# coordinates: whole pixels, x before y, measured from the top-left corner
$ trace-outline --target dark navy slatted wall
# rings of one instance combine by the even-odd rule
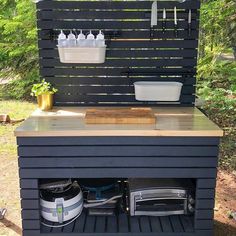
[[[172,236],[176,235],[201,236],[213,236],[213,214],[214,200],[217,166],[217,158],[219,138],[193,137],[78,137],[27,137],[17,139],[19,159],[22,214],[23,222],[24,236],[48,236],[56,232],[63,236],[68,236],[72,233],[78,233],[85,236],[102,235],[114,236],[119,234],[123,236],[133,235],[148,236],[159,235]],[[135,218],[124,215],[117,216],[118,218],[109,218],[85,216],[80,217],[74,224],[58,229],[54,229],[40,226],[39,199],[38,181],[43,178],[71,178],[121,178],[134,177],[141,178],[145,177],[158,178],[193,178],[196,182],[196,208],[195,215],[191,217],[180,216],[179,218],[173,217],[148,218],[142,217]],[[105,222],[109,222],[115,227],[111,228],[102,229],[103,225],[109,225]]]
[[[37,3],[40,63],[40,70],[41,76],[55,85],[59,90],[55,98],[55,105],[157,105],[161,103],[149,102],[139,102],[135,100],[133,82],[138,81],[181,81],[184,85],[181,95],[180,102],[171,104],[189,105],[193,105],[195,98],[196,73],[198,38],[199,16],[200,0],[191,0],[184,3],[179,3],[164,1],[158,2],[158,25],[154,33],[154,39],[150,41],[150,27],[151,7],[152,1],[60,1],[50,0]],[[56,40],[51,39],[50,33],[58,34],[60,29],[64,29],[67,33],[71,29],[82,29],[87,33],[91,28],[95,34],[100,28],[106,35],[108,47],[106,61],[104,64],[64,64],[60,63],[56,46]],[[175,5],[178,10],[178,37],[175,36],[174,26],[173,11]],[[162,27],[162,9],[166,7],[167,13],[166,31],[163,34]],[[192,27],[191,34],[188,33],[188,10],[192,9]]]

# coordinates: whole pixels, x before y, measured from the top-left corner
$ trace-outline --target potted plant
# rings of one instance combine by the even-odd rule
[[[43,79],[41,83],[35,84],[33,86],[31,90],[31,96],[33,96],[37,97],[37,99],[38,105],[41,110],[46,111],[51,110],[53,106],[53,96],[58,90],[53,87],[52,86],[49,82],[47,82]]]

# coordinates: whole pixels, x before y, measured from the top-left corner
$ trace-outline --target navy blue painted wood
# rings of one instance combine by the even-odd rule
[[[130,137],[88,137],[84,138],[72,137],[61,138],[57,137],[42,137],[40,138],[18,138],[17,142],[19,146],[19,156],[22,215],[24,230],[24,236],[49,235],[55,233],[65,236],[69,235],[73,232],[81,232],[82,235],[118,235],[133,235],[137,234],[150,236],[158,232],[162,234],[171,236],[180,234],[188,236],[212,235],[212,225],[214,201],[214,194],[219,138],[205,138],[201,137],[195,138],[182,137],[178,138]],[[88,217],[84,215],[80,218],[74,224],[62,229],[57,229],[49,230],[41,226],[41,234],[38,228],[40,215],[39,210],[38,180],[42,178],[67,178],[69,177],[73,178],[132,177],[180,178],[191,178],[196,179],[196,211],[193,219],[186,217],[166,217],[162,218],[150,217],[146,217],[130,218],[125,215],[120,215],[117,219],[113,217]],[[66,150],[66,155],[60,152]]]
[[[37,2],[38,33],[39,39],[40,71],[41,76],[47,80],[52,82],[59,90],[55,98],[55,105],[120,105],[124,106],[129,105],[163,105],[156,102],[140,102],[135,100],[134,93],[133,83],[138,80],[167,81],[178,81],[183,83],[184,85],[179,102],[164,103],[167,105],[177,105],[192,106],[195,101],[195,94],[197,54],[199,23],[199,15],[200,1],[193,0],[182,3],[167,1],[161,1],[158,5],[158,15],[161,15],[163,7],[167,9],[167,15],[166,30],[164,34],[162,31],[162,19],[158,18],[158,24],[154,31],[154,38],[159,40],[150,40],[151,1],[44,1]],[[64,29],[67,34],[70,30],[75,28],[77,31],[83,29],[86,35],[91,28],[95,32],[102,29],[106,36],[108,48],[107,52],[106,63],[98,65],[94,64],[63,64],[59,62],[58,54],[56,46],[56,41],[51,39],[50,33],[52,32],[58,35],[60,29]],[[128,76],[123,76],[126,71],[137,72],[149,72],[159,76],[159,78],[146,78],[147,74],[142,77],[131,78],[132,74]],[[177,38],[174,30],[173,9],[175,5],[178,10],[178,31]],[[192,9],[192,17],[191,34],[188,33],[188,10]],[[110,40],[110,36],[114,31],[119,33]],[[189,74],[182,81],[182,74]],[[70,82],[72,77],[77,77],[71,84]],[[117,77],[116,79],[111,79],[106,76]],[[87,85],[82,87],[85,80]],[[119,38],[114,42],[113,38]],[[116,85],[120,85],[119,89]]]
[[[203,146],[219,146],[219,138],[215,137],[180,137],[122,137],[97,137],[92,137],[21,137],[17,139],[17,144],[20,146],[42,146],[47,145],[51,146],[64,145],[81,145],[85,146],[98,145],[110,145],[114,146],[125,145],[132,145],[143,146],[147,145],[149,146],[154,145],[159,145],[163,146],[174,145],[174,146],[179,145]],[[199,183],[206,184],[205,180],[198,180]]]

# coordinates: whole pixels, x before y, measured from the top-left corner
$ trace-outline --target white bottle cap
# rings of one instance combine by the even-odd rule
[[[84,40],[86,38],[82,31],[83,30],[80,30],[80,34],[78,36],[79,41],[80,40]]]
[[[68,36],[68,40],[72,40],[76,39],[76,37],[72,32],[71,30],[70,33]]]
[[[94,40],[95,38],[91,31],[90,32],[87,37],[88,40]]]
[[[58,37],[59,40],[65,40],[66,39],[66,35],[64,33],[62,29],[61,32]]]
[[[104,40],[104,33],[103,35],[101,30],[100,30],[98,35],[96,36],[96,40]]]

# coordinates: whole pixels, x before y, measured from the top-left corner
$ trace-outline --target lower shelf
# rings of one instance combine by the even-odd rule
[[[70,224],[64,227],[58,228],[49,227],[41,226],[41,233],[63,233],[79,233],[83,234],[108,233],[153,233],[189,233],[194,232],[193,216],[186,216],[182,215],[176,216],[155,217],[141,216],[131,217],[125,214],[121,214],[117,216],[90,216],[83,212],[83,213],[77,220]]]

